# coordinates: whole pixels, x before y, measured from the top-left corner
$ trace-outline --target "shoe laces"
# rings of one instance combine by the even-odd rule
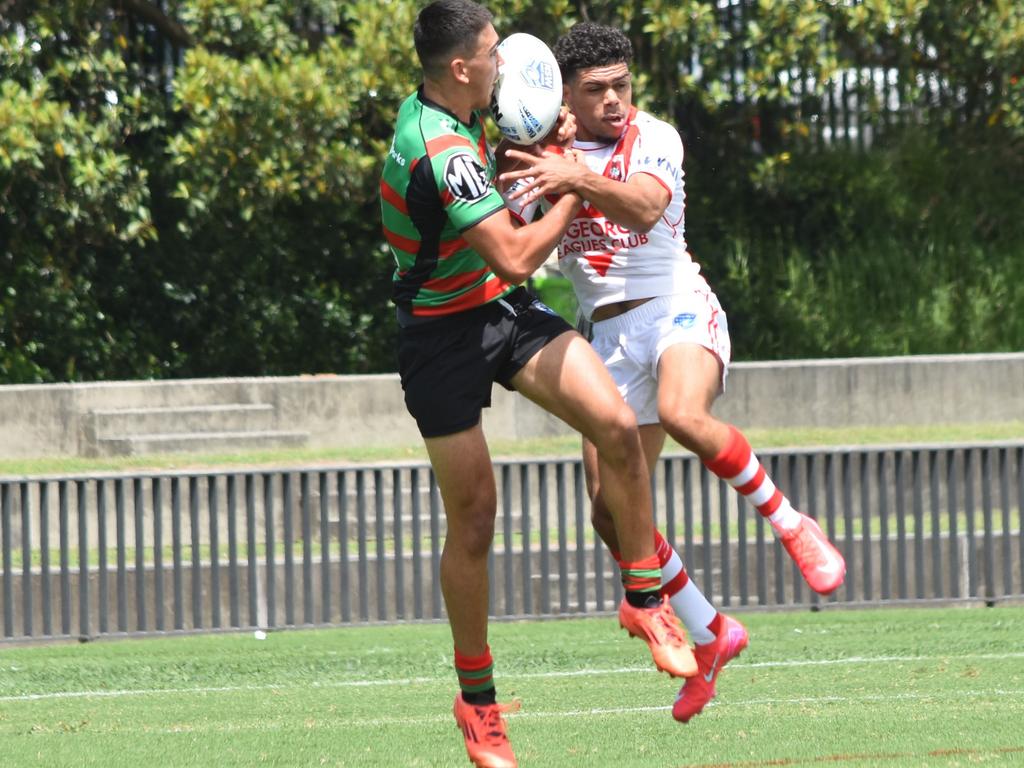
[[[801,557],[814,554],[817,550],[814,545],[812,532],[802,526],[796,532],[794,539],[794,548]]]
[[[515,700],[509,703],[497,703],[493,705],[481,706],[472,706],[479,717],[484,734],[492,745],[507,743],[508,739],[502,718],[503,714],[519,711],[521,704],[519,700]]]
[[[826,552],[816,533],[812,527],[806,523],[802,523],[795,533],[793,540],[794,547],[801,557],[806,556],[817,556],[819,559],[826,556]]]
[[[664,640],[673,645],[686,645],[686,637],[680,621],[671,609],[667,596],[666,596],[656,612],[655,619],[664,628]]]

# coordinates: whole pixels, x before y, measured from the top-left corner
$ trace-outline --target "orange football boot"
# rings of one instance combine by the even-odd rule
[[[656,667],[674,677],[690,677],[696,674],[698,670],[697,663],[687,641],[685,630],[671,608],[668,597],[664,596],[662,602],[655,608],[635,608],[623,598],[619,610],[619,623],[631,636],[643,639],[649,646]]]
[[[457,723],[464,735],[466,749],[471,762],[479,768],[517,768],[517,762],[511,747],[502,713],[519,710],[519,701],[507,704],[474,705],[465,701],[459,692],[454,701],[453,712]]]

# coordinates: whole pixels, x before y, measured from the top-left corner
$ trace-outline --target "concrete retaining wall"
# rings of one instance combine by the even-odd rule
[[[396,374],[354,376],[315,376],[11,386],[0,387],[0,458],[91,455],[97,452],[92,426],[96,412],[123,409],[229,404],[268,404],[273,406],[272,427],[307,433],[308,447],[399,447],[419,444],[418,433],[405,408]],[[731,366],[726,396],[720,399],[715,411],[723,418],[744,427],[836,427],[866,425],[985,422],[1024,419],[1024,352],[986,355],[900,357],[741,363]],[[485,425],[490,438],[510,440],[568,434],[568,428],[525,399],[495,385],[493,407],[486,412]]]

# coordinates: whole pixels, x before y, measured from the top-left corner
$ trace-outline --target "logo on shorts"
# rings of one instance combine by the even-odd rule
[[[685,329],[691,328],[695,323],[696,319],[696,315],[692,313],[683,313],[676,316],[673,320],[673,325]]]
[[[557,316],[557,313],[541,301],[538,299],[534,299],[531,306],[552,316]]]

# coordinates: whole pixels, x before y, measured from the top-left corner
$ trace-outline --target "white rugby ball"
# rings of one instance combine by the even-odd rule
[[[493,118],[504,136],[517,144],[526,145],[534,144],[547,135],[556,124],[562,101],[562,85],[560,72],[552,51],[541,39],[526,33],[515,33],[504,39],[497,47],[500,59],[498,79],[493,92],[491,108]]]

